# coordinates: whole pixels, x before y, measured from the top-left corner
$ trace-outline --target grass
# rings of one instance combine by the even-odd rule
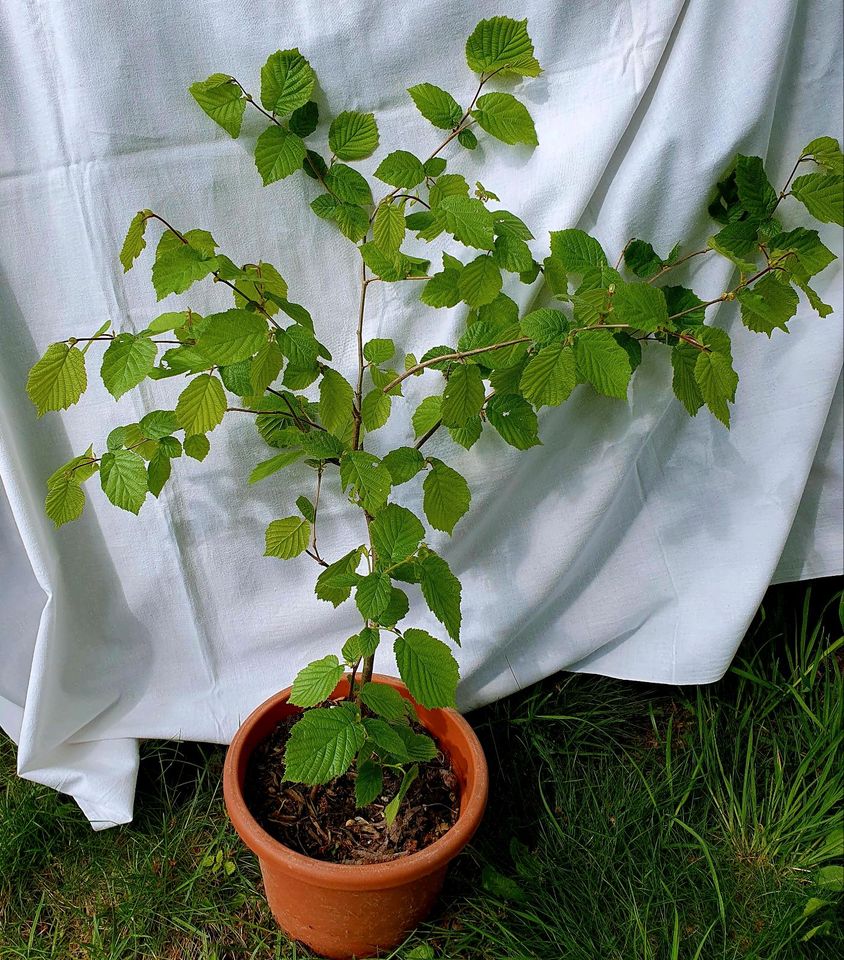
[[[583,675],[560,675],[473,715],[493,772],[490,809],[475,843],[450,872],[438,914],[390,956],[396,960],[719,960],[814,960],[844,956],[844,922],[842,918],[844,653],[835,584],[819,581],[811,588],[792,586],[771,589],[728,675],[719,684],[690,689],[660,688]],[[198,744],[148,744],[144,749],[134,824],[95,835],[71,801],[14,776],[14,746],[3,738],[0,742],[0,959],[65,960],[293,960],[311,955],[280,936],[262,900],[257,865],[225,821],[220,790],[222,749]]]

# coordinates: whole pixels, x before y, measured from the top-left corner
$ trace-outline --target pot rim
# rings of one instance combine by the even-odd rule
[[[225,803],[230,817],[240,837],[258,857],[280,867],[290,876],[310,884],[336,889],[382,889],[401,885],[445,867],[468,843],[478,828],[485,809],[488,791],[488,770],[484,752],[471,726],[459,712],[449,708],[437,708],[437,712],[446,716],[447,722],[458,729],[466,743],[471,765],[474,769],[474,781],[456,822],[444,835],[425,848],[391,861],[368,864],[341,864],[318,860],[298,853],[274,838],[261,827],[248,808],[238,776],[238,768],[247,761],[245,743],[256,722],[277,705],[287,702],[292,688],[286,688],[266,700],[253,710],[239,728],[231,742],[225,758],[223,781]],[[373,681],[406,689],[399,679],[373,673]]]

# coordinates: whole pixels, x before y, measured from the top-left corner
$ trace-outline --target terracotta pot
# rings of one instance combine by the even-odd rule
[[[224,798],[229,815],[241,839],[258,856],[269,905],[278,923],[288,935],[333,960],[370,957],[396,944],[430,912],[441,888],[449,862],[461,852],[476,831],[485,809],[488,790],[488,772],[481,745],[468,723],[455,711],[448,709],[427,710],[415,703],[400,680],[375,674],[373,681],[389,684],[413,704],[422,725],[430,732],[450,759],[460,785],[460,810],[457,822],[444,836],[420,851],[387,863],[359,865],[338,864],[312,859],[287,848],[264,831],[255,820],[245,804],[243,788],[249,757],[259,743],[273,730],[281,718],[300,711],[288,703],[290,687],[267,700],[250,715],[237,732],[229,748],[224,767]],[[348,692],[348,678],[344,678],[334,693],[335,698]]]

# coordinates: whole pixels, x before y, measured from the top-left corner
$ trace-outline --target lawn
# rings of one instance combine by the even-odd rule
[[[839,609],[841,584],[819,582],[771,589],[727,677],[702,689],[655,687],[582,675],[559,675],[469,717],[484,741],[492,773],[490,808],[475,843],[453,868],[436,915],[389,957],[404,960],[691,960],[741,958],[796,960],[844,956],[844,922],[842,918],[844,651]],[[279,935],[261,898],[257,864],[225,821],[221,795],[222,747],[153,742],[144,746],[134,824],[95,835],[71,800],[15,777],[13,745],[4,737],[0,741],[0,957],[63,960],[234,960],[311,957]]]

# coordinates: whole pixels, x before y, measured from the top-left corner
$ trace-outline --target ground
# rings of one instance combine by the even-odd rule
[[[771,589],[729,673],[719,684],[698,688],[655,687],[582,675],[559,675],[469,717],[485,744],[492,774],[490,808],[475,842],[453,867],[435,916],[388,957],[398,960],[796,960],[844,956],[844,922],[842,918],[844,642],[839,616],[840,584],[820,582]],[[134,824],[94,834],[72,801],[14,776],[14,746],[3,737],[0,741],[0,959],[65,960],[293,960],[312,956],[280,936],[262,900],[257,864],[226,822],[220,788],[223,749],[208,745],[151,743],[144,745]]]

